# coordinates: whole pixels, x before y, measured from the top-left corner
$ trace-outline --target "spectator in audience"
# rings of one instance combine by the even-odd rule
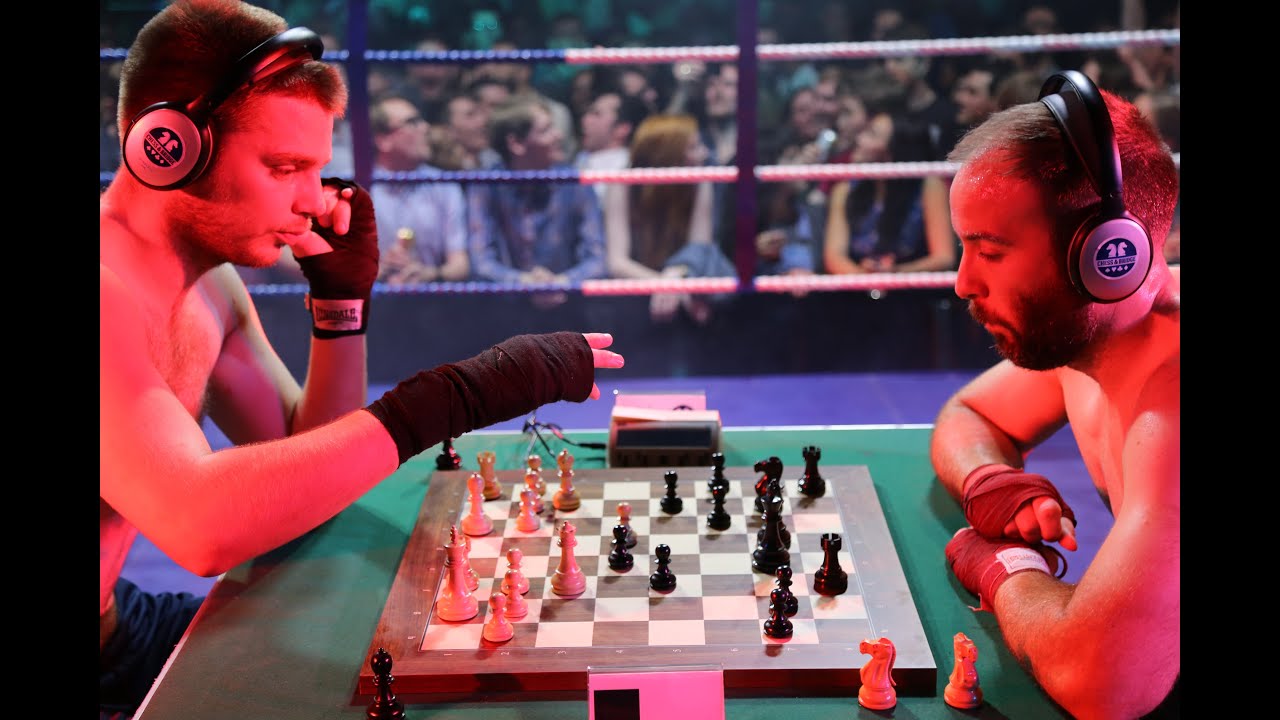
[[[636,129],[648,114],[647,108],[639,98],[622,94],[615,89],[600,93],[591,104],[581,120],[581,151],[573,163],[578,170],[617,170],[627,168],[631,159],[629,145]],[[593,185],[599,200],[603,203],[608,185],[601,183]]]
[[[607,186],[604,206],[608,274],[615,278],[679,278],[736,275],[734,267],[713,242],[712,185],[706,181],[694,184],[611,184]],[[700,139],[696,120],[690,115],[657,114],[647,117],[636,130],[630,149],[631,167],[697,167],[705,164],[708,151]],[[691,294],[656,293],[650,298],[651,317],[657,321],[669,321],[682,306],[696,323],[706,324],[712,308],[705,297]]]
[[[450,155],[458,170],[487,169],[500,161],[500,156],[489,144],[488,125],[489,112],[484,104],[471,95],[464,93],[451,98],[445,108],[445,124],[448,130],[448,138],[453,146]]]
[[[442,121],[448,101],[460,92],[460,66],[453,63],[425,62],[414,62],[407,65],[404,97],[413,100],[429,123],[435,125]],[[438,36],[430,36],[419,41],[415,46],[415,50],[423,52],[444,52],[451,48]],[[416,94],[408,95],[410,89]]]
[[[958,135],[956,122],[957,108],[951,99],[938,92],[928,80],[932,59],[928,56],[916,54],[897,56],[888,56],[883,59],[883,65],[887,73],[900,84],[903,93],[904,117],[922,125],[926,130],[926,136],[930,152],[920,160],[941,161],[954,144]],[[906,23],[895,28],[887,33],[885,40],[896,41],[923,40],[928,39],[928,33],[924,28],[913,23]]]
[[[1047,75],[1042,76],[1031,70],[1015,70],[999,82],[996,92],[996,103],[999,111],[1015,105],[1036,101]]]
[[[477,65],[471,77],[491,77],[499,80],[509,88],[510,96],[539,100],[551,111],[553,122],[560,131],[565,143],[565,157],[573,157],[577,151],[574,127],[574,117],[567,105],[541,91],[533,85],[534,67],[532,63],[518,62],[491,61]],[[500,40],[495,42],[492,49],[498,51],[513,51],[519,49],[516,43],[509,40]],[[490,107],[496,107],[497,102]]]
[[[464,92],[481,105],[486,117],[490,117],[496,108],[507,103],[513,97],[514,93],[509,80],[484,73],[473,72],[468,78],[464,85]]]
[[[474,183],[467,189],[470,253],[473,272],[481,280],[516,283],[574,283],[605,276],[603,223],[599,202],[593,188],[575,183],[530,182],[526,183]],[[490,119],[490,145],[500,153],[500,161],[492,170],[536,171],[568,170],[559,129],[554,125],[549,108],[536,99],[518,98],[498,108]]]
[[[833,274],[888,272],[937,271],[954,269],[956,262],[956,242],[951,228],[947,184],[932,176],[927,183],[917,177],[896,179],[860,178],[839,184],[833,190],[829,204],[823,256],[826,272]],[[930,146],[923,136],[929,131],[916,121],[900,114],[881,109],[874,111],[866,129],[858,136],[853,163],[911,162],[924,160]]]
[[[450,182],[380,182],[373,184],[370,192],[378,218],[378,242],[380,253],[378,280],[393,285],[427,282],[465,280],[470,272],[466,243],[465,201],[460,185]],[[371,109],[370,122],[375,148],[374,168],[391,172],[413,172],[426,175],[439,174],[441,170],[432,164],[432,149],[429,140],[429,125],[415,104],[407,98],[392,95],[379,99]]]
[[[956,123],[959,132],[953,142],[959,139],[958,135],[985,120],[989,115],[998,110],[997,91],[1002,80],[1015,70],[1015,66],[1007,58],[987,58],[972,64],[962,71],[952,89],[951,98],[957,108]]]

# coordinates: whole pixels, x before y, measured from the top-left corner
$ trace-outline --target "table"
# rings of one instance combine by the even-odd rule
[[[304,536],[226,573],[214,586],[136,720],[242,718],[318,720],[363,718],[369,698],[356,694],[357,678],[433,470],[436,447],[414,458],[338,516]],[[860,707],[854,697],[727,698],[726,717],[732,720],[775,720],[780,717],[1010,718],[1070,718],[1048,698],[1006,650],[993,614],[972,612],[966,603],[972,600],[946,569],[942,547],[964,521],[958,507],[935,480],[928,458],[929,426],[723,430],[721,442],[727,465],[749,465],[769,455],[790,456],[809,444],[822,448],[822,464],[867,465],[939,670],[936,697],[901,697],[895,710],[879,712]],[[502,699],[483,703],[420,703],[406,697],[406,718],[562,719],[588,717],[585,693],[580,696],[539,700]],[[986,703],[977,711],[959,711],[944,704],[941,694],[952,665],[952,636],[963,631],[979,648],[978,668]],[[455,448],[469,467],[479,450],[494,450],[499,468],[517,468],[530,449],[525,435],[508,433],[474,433],[455,441]],[[572,448],[582,469],[604,466],[590,463],[591,451]],[[604,441],[605,431],[574,434],[577,442]]]

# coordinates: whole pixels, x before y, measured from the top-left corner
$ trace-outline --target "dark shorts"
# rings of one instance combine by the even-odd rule
[[[115,601],[118,612],[118,627],[100,652],[100,720],[129,717],[136,711],[204,599],[187,592],[151,594],[143,591],[126,579],[119,578],[115,588]]]

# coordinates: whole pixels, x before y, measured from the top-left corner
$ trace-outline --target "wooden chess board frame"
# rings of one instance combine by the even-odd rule
[[[513,694],[523,697],[545,693],[547,698],[585,696],[591,670],[686,665],[711,665],[723,667],[726,696],[856,696],[860,684],[859,669],[870,658],[859,651],[856,639],[849,643],[790,644],[770,641],[749,645],[712,645],[600,647],[519,647],[489,644],[469,650],[420,650],[444,576],[444,545],[448,542],[450,526],[460,520],[468,505],[467,479],[472,470],[435,471],[358,676],[357,696],[374,696],[378,690],[368,661],[380,647],[392,655],[393,692],[400,696],[424,695],[426,701],[481,699]],[[841,514],[843,548],[853,559],[848,592],[862,594],[869,638],[889,637],[897,648],[893,673],[898,693],[910,696],[935,696],[938,670],[867,468],[861,465],[823,466],[821,472]],[[664,470],[678,470],[682,486],[691,481],[698,485],[695,505],[704,524],[707,466],[671,468],[608,468],[575,471],[575,487],[612,480],[649,481],[661,489]],[[501,502],[510,502],[510,489],[522,483],[523,470],[504,470],[494,473],[504,490]],[[749,467],[725,468],[725,476],[735,480],[760,477]],[[648,573],[649,561],[640,553],[631,572]],[[550,512],[551,496],[558,487],[553,470],[549,476],[546,502]],[[530,625],[516,624],[516,632],[529,632]],[[795,581],[812,583],[812,578],[796,575]],[[743,553],[743,564],[750,564],[750,551]]]

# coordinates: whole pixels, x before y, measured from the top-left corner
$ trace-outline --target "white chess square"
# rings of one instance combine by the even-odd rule
[[[828,533],[842,534],[842,526],[839,513],[802,513],[791,516],[792,530],[799,533],[809,533],[813,534]]]
[[[714,596],[702,598],[703,618],[719,620],[753,620],[758,618],[759,614],[758,603],[755,598],[750,596],[742,595],[738,596]]]
[[[702,620],[655,620],[649,622],[649,646],[680,646],[705,645],[705,630]]]
[[[580,505],[577,509],[570,511],[565,511],[557,510],[556,514],[559,519],[567,519],[572,520],[578,518],[598,518],[607,517],[604,513],[604,500],[600,499],[589,499],[580,501]]]
[[[650,600],[646,597],[635,598],[625,597],[596,599],[594,619],[598,622],[648,621],[649,617]]]
[[[810,600],[812,608],[812,614],[815,619],[866,619],[867,615],[863,595],[847,592],[837,596],[831,596],[811,595]]]
[[[473,649],[480,646],[483,628],[483,623],[455,624],[434,620],[427,628],[419,647],[421,651],[440,650],[452,650]]]
[[[569,621],[567,622],[547,622],[539,624],[536,629],[535,647],[562,648],[587,647],[592,646],[594,626],[594,622],[588,621]],[[565,649],[556,653],[556,655],[569,654]]]
[[[701,575],[723,575],[730,574],[735,575],[744,573],[744,565],[750,561],[745,553],[702,553],[699,559]]]
[[[611,480],[603,482],[603,501],[611,501],[628,500],[634,506],[643,501],[647,501],[651,496],[651,480],[643,475],[641,470],[634,479],[617,481]]]
[[[658,545],[665,544],[670,547],[672,555],[700,555],[700,545],[698,537],[694,535],[660,534],[651,534],[649,538],[649,552],[653,555]]]
[[[471,548],[468,554],[468,558],[498,558],[501,553],[501,549],[503,541],[503,537],[491,534],[484,536],[471,538]]]

